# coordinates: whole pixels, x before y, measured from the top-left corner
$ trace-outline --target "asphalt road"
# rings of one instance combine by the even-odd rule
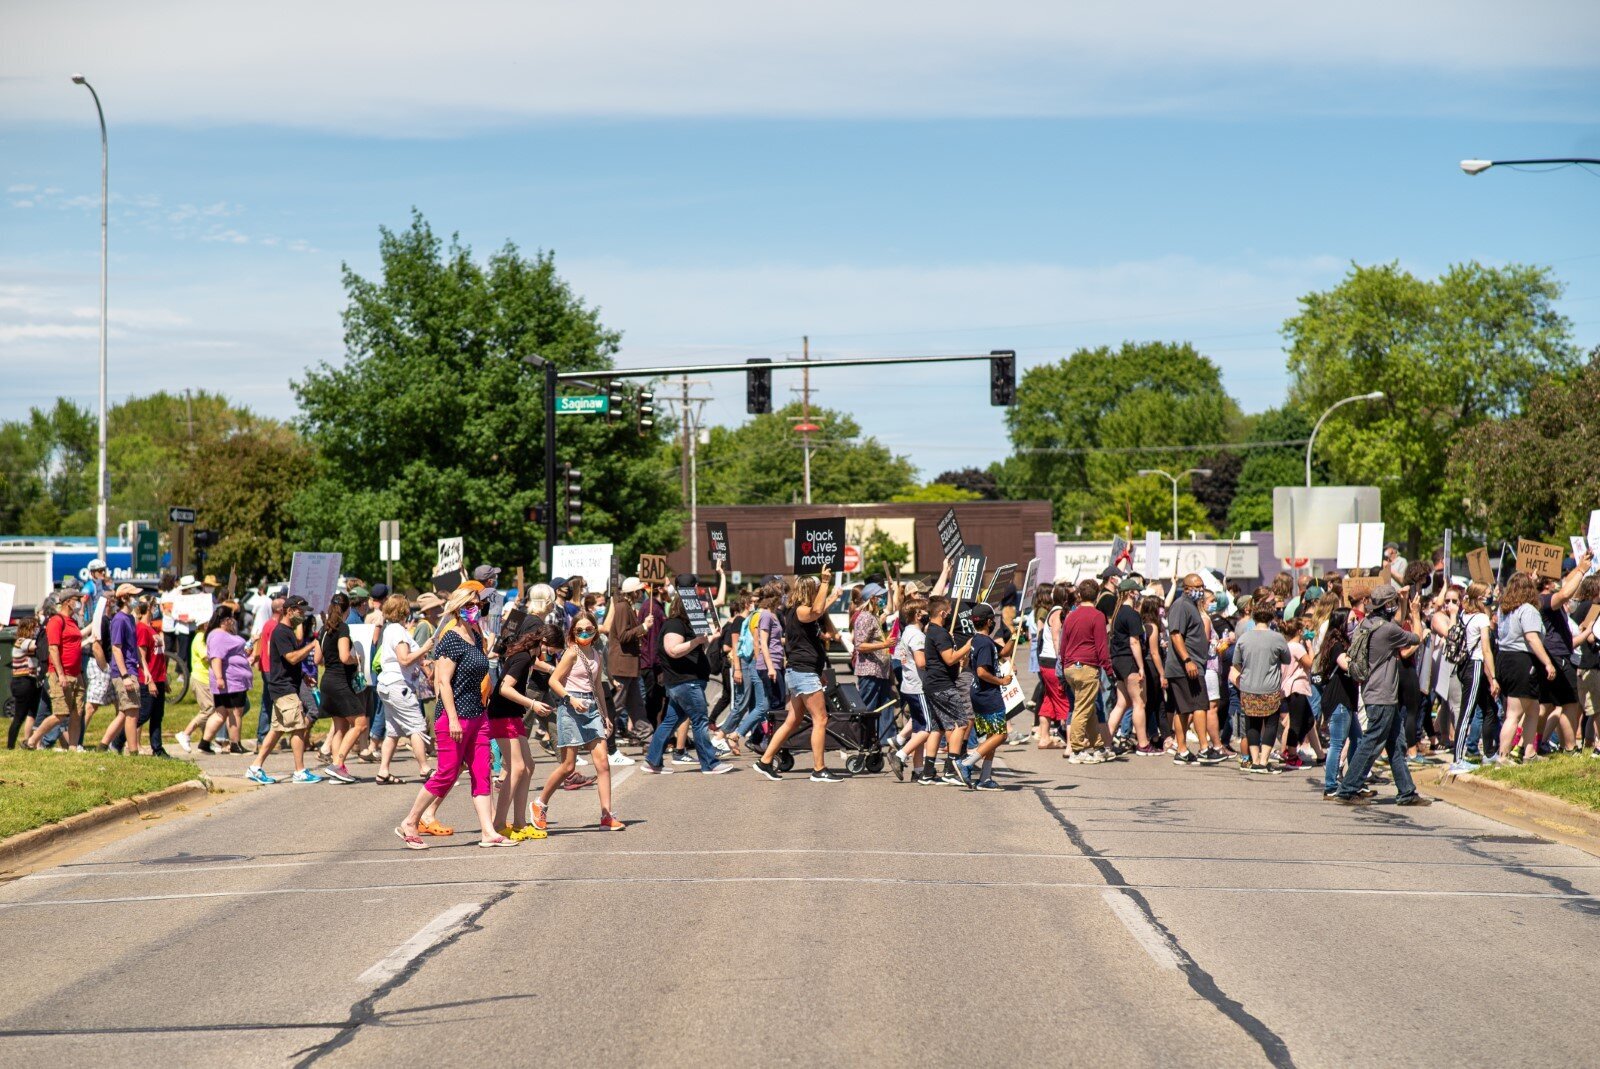
[[[886,773],[832,785],[764,781],[746,767],[726,777],[626,775],[617,792],[625,833],[599,832],[593,790],[557,795],[552,837],[508,850],[478,850],[464,833],[424,853],[403,852],[391,832],[415,787],[269,786],[0,888],[0,1065],[48,1066],[524,1064],[549,1060],[692,1066],[765,1064],[1278,1066],[1593,1065],[1600,1035],[1592,1005],[1600,983],[1600,860],[1452,808],[1351,810],[1322,801],[1310,775],[1265,779],[1145,757],[1101,766],[1069,766],[1057,753],[1007,748],[1000,794],[902,784]],[[469,825],[467,799],[452,796],[445,817]],[[242,767],[242,759],[206,759],[215,772]]]

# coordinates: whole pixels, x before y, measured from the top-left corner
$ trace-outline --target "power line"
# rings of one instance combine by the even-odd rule
[[[1066,455],[1084,455],[1101,453],[1128,454],[1159,452],[1236,450],[1306,445],[1310,439],[1293,439],[1242,443],[1214,443],[1208,444],[1096,448],[1038,447],[1016,449],[1016,453]]]

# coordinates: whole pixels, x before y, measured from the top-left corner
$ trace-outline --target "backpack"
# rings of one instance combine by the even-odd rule
[[[750,661],[755,657],[754,638],[754,629],[760,613],[758,609],[750,613],[745,623],[740,627],[740,636],[737,648],[737,656],[743,661]]]
[[[1465,662],[1469,656],[1466,637],[1466,628],[1463,620],[1458,618],[1448,629],[1444,639],[1443,654],[1446,660],[1453,665],[1459,665]]]
[[[1349,675],[1357,684],[1365,684],[1371,676],[1370,651],[1371,635],[1374,629],[1364,622],[1355,632],[1347,655],[1349,662]]]

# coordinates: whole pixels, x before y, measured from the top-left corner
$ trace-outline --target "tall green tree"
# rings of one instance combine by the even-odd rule
[[[447,246],[415,211],[407,229],[380,231],[381,274],[370,280],[345,267],[345,358],[311,370],[294,387],[301,406],[301,428],[320,455],[319,467],[295,502],[299,540],[305,548],[340,549],[353,573],[379,575],[377,523],[400,520],[403,558],[396,577],[421,584],[433,572],[437,538],[463,536],[469,564],[536,565],[543,528],[524,519],[528,508],[543,502],[542,373],[524,361],[534,354],[551,360],[562,370],[606,370],[620,340],[557,274],[553,253],[525,256],[510,242],[481,263],[454,237]],[[640,437],[630,416],[610,423],[597,415],[558,418],[558,458],[583,472],[585,515],[567,541],[613,541],[621,558],[674,548],[682,536],[678,483],[660,462],[658,434]]]
[[[1353,267],[1336,287],[1301,298],[1301,312],[1284,323],[1292,381],[1291,402],[1314,417],[1342,398],[1381,389],[1387,400],[1343,407],[1324,424],[1315,445],[1335,482],[1380,486],[1385,523],[1414,547],[1436,538],[1445,526],[1462,526],[1463,499],[1442,493],[1449,453],[1468,429],[1485,420],[1507,418],[1519,412],[1532,386],[1546,374],[1571,372],[1578,360],[1568,321],[1553,307],[1563,288],[1548,269],[1523,265],[1487,267],[1475,262],[1452,267],[1436,280],[1421,279],[1395,264]]]
[[[1102,508],[1095,518],[1089,533],[1098,538],[1108,538],[1120,535],[1131,540],[1141,539],[1147,530],[1160,531],[1165,539],[1172,537],[1172,489],[1170,483],[1158,477],[1134,476],[1111,487],[1102,496]],[[1178,531],[1183,538],[1188,538],[1192,530],[1206,537],[1215,533],[1205,509],[1190,491],[1180,489],[1178,500]]]
[[[313,450],[288,426],[267,420],[256,420],[250,426],[194,452],[171,487],[172,498],[198,510],[201,527],[217,531],[222,538],[207,554],[206,569],[223,576],[232,568],[246,581],[287,578],[294,549],[293,489],[313,466]]]
[[[1129,342],[1118,348],[1080,349],[1065,360],[1028,369],[1018,386],[1017,405],[1007,410],[1006,419],[1015,454],[1001,466],[997,479],[1002,497],[1052,499],[1057,532],[1072,533],[1101,515],[1105,493],[1145,467],[1194,466],[1196,454],[1191,447],[1232,440],[1240,419],[1238,408],[1223,388],[1218,366],[1187,343]],[[1171,452],[1110,452],[1141,447],[1172,447]]]
[[[1304,451],[1302,446],[1264,446],[1245,451],[1234,495],[1228,511],[1226,527],[1230,533],[1271,529],[1273,521],[1273,496],[1275,487],[1304,485]],[[1299,407],[1286,406],[1270,409],[1251,418],[1246,440],[1249,444],[1303,440],[1309,436],[1312,422]],[[1313,474],[1322,473],[1320,465]]]
[[[796,402],[778,411],[754,417],[736,428],[712,427],[708,444],[698,448],[699,500],[701,504],[786,504],[803,499],[803,454],[801,437],[792,428],[802,409]],[[842,503],[884,501],[914,488],[914,470],[908,459],[896,455],[870,435],[862,438],[859,425],[848,414],[813,407],[809,419],[821,429],[813,435],[811,478],[813,503]]]

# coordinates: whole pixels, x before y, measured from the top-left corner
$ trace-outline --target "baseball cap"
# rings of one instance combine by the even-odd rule
[[[492,565],[484,564],[476,567],[472,573],[472,578],[477,581],[486,585],[496,581],[501,569]]]
[[[1392,549],[1398,551],[1400,547],[1397,542],[1390,541],[1385,543],[1383,547],[1384,550],[1388,550]]]
[[[629,576],[622,581],[620,589],[622,594],[630,594],[635,593],[642,589],[644,585],[642,581],[636,576]]]
[[[1126,593],[1142,589],[1142,585],[1138,579],[1130,577],[1124,579],[1118,584],[1117,589],[1118,593]]]
[[[1398,600],[1399,590],[1391,583],[1382,583],[1371,589],[1369,597],[1371,605],[1375,607],[1381,607],[1392,603]]]
[[[118,597],[122,597],[131,595],[136,596],[142,592],[141,588],[131,583],[122,583],[117,586],[114,592],[114,596]]]
[[[310,608],[309,603],[304,597],[297,595],[290,595],[285,602],[285,610],[299,610]]]
[[[353,601],[366,599],[370,599],[371,595],[370,591],[366,588],[362,586],[357,586],[348,591],[348,597]]]
[[[1098,578],[1103,581],[1121,575],[1120,570],[1113,566],[1109,566],[1098,574]]]
[[[390,589],[385,583],[375,583],[371,590],[371,597],[376,600],[383,600],[389,595]]]
[[[864,598],[872,598],[880,596],[886,593],[885,587],[876,582],[870,582],[861,587],[861,593]]]
[[[985,602],[978,602],[971,608],[971,617],[974,622],[979,624],[986,623],[994,618],[994,608]]]
[[[554,589],[558,589],[569,584],[569,579],[566,577],[556,577],[551,580],[549,585]]]
[[[695,587],[699,585],[698,577],[693,573],[681,573],[675,577],[675,585],[680,588],[685,587]]]

